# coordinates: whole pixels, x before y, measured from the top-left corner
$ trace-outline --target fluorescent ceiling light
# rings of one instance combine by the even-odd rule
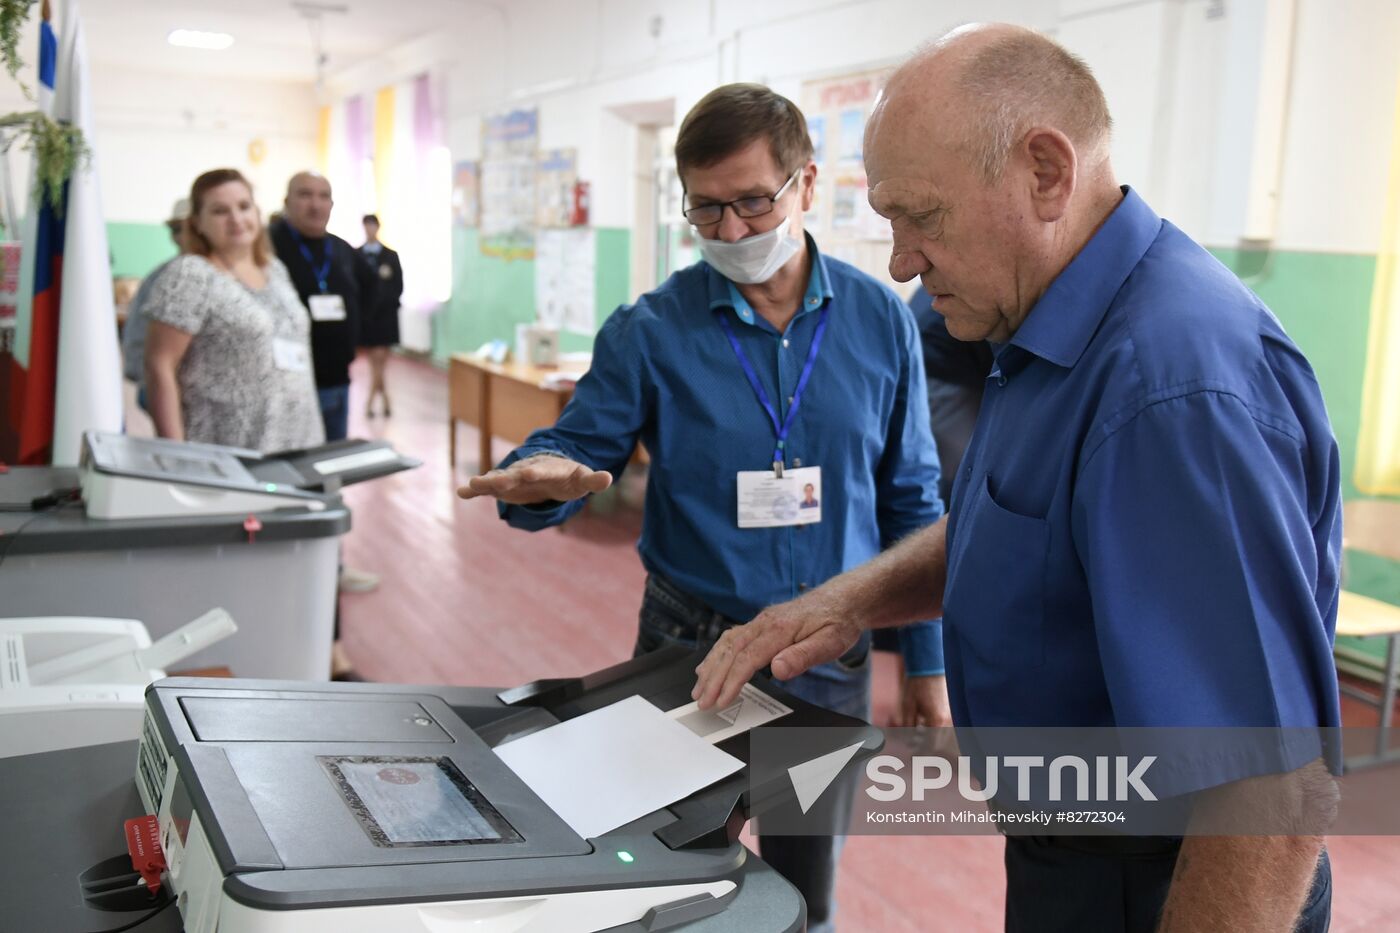
[[[169,44],[180,47],[192,48],[208,50],[223,50],[229,48],[235,40],[232,35],[225,33],[183,29],[174,29],[168,35]]]

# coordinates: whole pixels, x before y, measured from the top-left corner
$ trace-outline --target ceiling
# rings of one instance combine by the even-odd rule
[[[317,78],[312,28],[316,24],[297,9],[292,0],[81,0],[80,8],[90,59],[103,64],[157,72],[309,82]],[[346,7],[346,12],[323,11],[319,20],[327,76],[363,63],[400,44],[455,23],[461,29],[473,16],[492,17],[500,16],[495,0],[309,0],[308,7]],[[230,33],[235,39],[233,46],[220,52],[173,47],[167,43],[168,33],[177,28]]]

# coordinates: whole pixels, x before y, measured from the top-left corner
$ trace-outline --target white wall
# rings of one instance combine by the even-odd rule
[[[1278,244],[1283,249],[1373,253],[1379,249],[1396,115],[1397,82],[1400,78],[1400,3],[1393,0],[1299,0],[1294,73],[1283,156]]]
[[[466,2],[431,35],[392,48],[333,79],[319,96],[310,84],[154,74],[96,63],[92,71],[98,159],[108,220],[158,222],[200,171],[228,164],[250,173],[265,210],[279,205],[286,177],[315,160],[316,106],[430,69],[445,90],[448,140],[456,159],[477,157],[482,116],[515,106],[539,106],[542,146],[578,148],[580,174],[594,185],[594,223],[628,227],[633,221],[634,129],[609,107],[674,98],[677,119],[710,87],[729,80],[761,80],[794,97],[804,80],[897,61],[920,42],[970,19],[1004,19],[1044,29],[1087,58],[1105,87],[1117,123],[1113,156],[1121,179],[1134,185],[1166,216],[1211,245],[1233,245],[1242,229],[1253,109],[1258,105],[1256,23],[1271,0],[829,0],[514,0],[500,9]],[[1296,0],[1297,19],[1275,243],[1284,249],[1373,252],[1378,248],[1400,63],[1400,4],[1392,0]],[[12,85],[0,80],[0,108],[27,107]],[[247,144],[262,138],[268,151],[262,165],[251,165]],[[25,182],[28,158],[11,157],[16,183]],[[33,49],[32,24],[20,48]]]
[[[317,110],[312,84],[150,73],[98,62],[89,69],[95,131],[89,141],[96,158],[107,221],[157,223],[166,219],[175,200],[186,195],[196,175],[216,167],[235,167],[249,176],[264,212],[280,207],[289,175],[314,163]],[[0,77],[0,112],[34,109],[15,84]],[[32,88],[37,79],[29,50],[37,47],[37,27],[32,23],[20,43],[27,66],[19,76]],[[29,155],[16,149],[8,156],[17,192],[25,191],[29,175]],[[266,156],[255,166],[249,157],[249,145],[255,138],[263,140]],[[89,51],[104,38],[88,33]]]
[[[316,133],[316,101],[310,84],[267,83],[229,78],[172,78],[164,74],[144,74],[102,65],[92,70],[97,127],[94,140],[106,219],[120,221],[164,221],[174,200],[189,195],[190,182],[209,168],[235,168],[247,175],[265,212],[279,208],[290,176],[315,163]],[[256,166],[249,156],[249,143],[261,139],[266,155]]]
[[[239,79],[178,78],[97,65],[92,74],[96,128],[93,144],[97,154],[106,217],[109,221],[148,222],[163,221],[175,199],[186,196],[196,175],[213,168],[234,167],[248,175],[264,212],[280,207],[289,175],[314,164],[318,114],[311,85]],[[252,163],[248,147],[254,140],[262,140],[265,155],[259,164]]]
[[[627,227],[633,222],[634,130],[608,108],[673,97],[677,119],[706,91],[727,80],[758,80],[796,98],[804,80],[896,62],[921,43],[964,21],[1001,19],[1043,29],[1089,60],[1105,89],[1116,122],[1113,153],[1120,180],[1133,185],[1163,214],[1209,245],[1234,246],[1243,231],[1254,117],[1262,93],[1258,84],[1259,26],[1272,3],[1294,2],[1297,21],[1274,244],[1284,249],[1373,252],[1377,249],[1400,62],[1400,3],[1386,0],[948,0],[712,0],[708,4],[671,0],[514,0],[501,14],[472,3],[433,36],[389,51],[378,61],[334,77],[326,97],[336,99],[429,68],[441,78],[447,94],[447,133],[454,160],[478,157],[482,116],[515,107],[539,107],[541,146],[578,148],[580,176],[594,183],[594,224]]]

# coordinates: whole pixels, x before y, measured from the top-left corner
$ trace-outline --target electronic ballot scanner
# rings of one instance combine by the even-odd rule
[[[807,704],[759,675],[728,710],[698,711],[690,698],[700,654],[675,646],[583,677],[541,681],[513,689],[180,678],[158,681],[148,689],[140,741],[0,760],[0,783],[33,802],[14,830],[22,839],[43,832],[43,810],[80,808],[84,819],[50,835],[58,849],[41,865],[0,853],[10,887],[23,895],[5,909],[17,928],[111,929],[149,913],[140,930],[243,933],[472,930],[482,933],[560,933],[570,931],[790,933],[805,928],[805,908],[798,892],[737,840],[745,822],[773,807],[796,805],[791,768],[858,743],[866,758],[882,746],[882,733],[866,723]],[[750,769],[752,751],[769,725],[811,736],[762,777]]]

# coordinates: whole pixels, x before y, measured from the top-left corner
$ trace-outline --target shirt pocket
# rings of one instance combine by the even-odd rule
[[[1046,582],[1050,528],[1049,521],[1010,511],[997,502],[993,493],[993,481],[989,473],[975,488],[975,498],[960,521],[955,543],[956,559],[950,571],[944,603],[944,620],[974,662],[1001,675],[997,680],[1015,681],[1015,673],[1044,665],[1044,643]]]

